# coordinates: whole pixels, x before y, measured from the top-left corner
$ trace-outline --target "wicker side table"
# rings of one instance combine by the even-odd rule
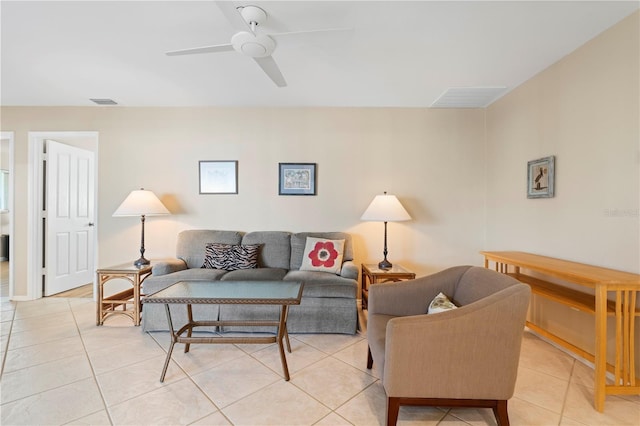
[[[379,283],[394,282],[415,279],[416,274],[399,265],[394,265],[388,269],[379,269],[377,264],[362,264],[361,271],[362,308],[367,310],[368,304],[368,289],[370,285]]]
[[[129,316],[133,321],[135,326],[140,326],[141,310],[141,305],[140,301],[141,291],[141,285],[145,278],[150,275],[152,269],[151,265],[145,265],[140,267],[130,264],[123,264],[106,268],[97,269],[98,295],[96,322],[97,325],[103,325],[105,317],[114,314],[119,314]],[[109,281],[114,279],[126,280],[131,284],[131,288],[119,292],[105,297],[105,284]],[[133,310],[127,310],[127,305],[132,305]]]

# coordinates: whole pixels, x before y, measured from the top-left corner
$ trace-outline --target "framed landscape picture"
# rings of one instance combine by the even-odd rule
[[[550,198],[554,196],[555,156],[550,156],[528,162],[527,175],[527,198]]]
[[[279,195],[316,195],[316,163],[279,163]]]
[[[199,161],[199,194],[238,194],[238,161]]]

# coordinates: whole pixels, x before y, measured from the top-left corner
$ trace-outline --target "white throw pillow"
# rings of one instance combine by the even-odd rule
[[[447,296],[440,292],[431,302],[428,309],[428,314],[438,313],[454,309],[457,309],[457,306],[451,302]]]
[[[341,270],[344,250],[344,239],[340,240],[334,240],[319,238],[307,237],[300,270],[309,271],[319,271],[339,274]]]

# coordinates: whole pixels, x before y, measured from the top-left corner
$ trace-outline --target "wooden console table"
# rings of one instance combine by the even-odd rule
[[[640,309],[636,304],[637,296],[640,291],[640,275],[626,272],[516,251],[488,252],[483,251],[485,268],[489,268],[489,261],[495,262],[495,270],[509,275],[531,286],[532,293],[585,312],[595,314],[595,355],[576,346],[528,321],[526,326],[595,364],[594,405],[597,411],[603,412],[606,394],[622,394],[631,395],[640,394],[640,381],[635,374],[635,318],[640,316]],[[521,268],[590,288],[596,289],[594,296],[521,273]],[[615,360],[613,365],[607,363],[607,316],[614,316],[616,333],[615,340]],[[608,369],[615,376],[613,385],[606,385],[606,375]],[[611,291],[614,300],[608,300],[608,295]]]

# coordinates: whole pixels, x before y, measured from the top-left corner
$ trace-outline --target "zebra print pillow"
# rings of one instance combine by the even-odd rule
[[[202,268],[213,269],[220,269],[229,271],[241,269],[253,269],[257,267],[260,244],[240,245],[234,245],[218,243],[207,243],[205,249],[205,259]]]

